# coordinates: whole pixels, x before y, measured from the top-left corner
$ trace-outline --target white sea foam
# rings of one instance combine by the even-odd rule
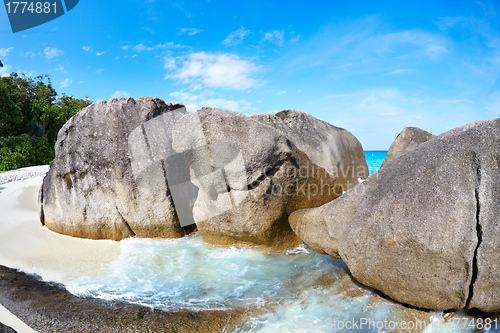
[[[96,297],[108,300],[120,300],[168,310],[188,309],[197,311],[204,309],[221,310],[239,307],[261,307],[270,306],[272,310],[260,316],[253,317],[237,329],[236,332],[282,333],[287,332],[346,332],[345,328],[331,328],[327,323],[338,322],[359,321],[363,318],[382,323],[386,319],[396,321],[401,320],[400,312],[402,306],[379,297],[372,291],[353,282],[343,261],[319,254],[302,245],[283,254],[270,253],[255,249],[242,247],[221,248],[203,243],[199,235],[195,234],[185,238],[170,240],[132,238],[120,241],[121,255],[111,263],[107,274],[90,277],[81,277],[66,284],[69,291],[76,295],[88,297]],[[432,318],[433,325],[425,326],[425,332],[451,332],[451,327],[436,312]],[[383,330],[368,330],[370,332],[387,332]],[[468,330],[454,330],[458,332],[468,332]]]
[[[272,254],[249,248],[220,248],[204,244],[198,234],[176,240],[165,240],[132,238],[121,241],[121,253],[118,259],[112,262],[109,274],[93,277],[82,277],[67,284],[68,290],[77,295],[98,297],[108,299],[125,299],[160,307],[177,308],[203,307],[208,308],[215,306],[226,308],[243,304],[250,306],[262,306],[266,299],[284,298],[288,290],[284,286],[313,270],[317,270],[324,261],[328,265],[335,265],[335,261],[324,256],[311,254],[303,245],[285,254]]]

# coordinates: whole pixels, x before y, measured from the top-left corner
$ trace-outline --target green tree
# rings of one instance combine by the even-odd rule
[[[59,129],[77,112],[92,103],[87,97],[84,99],[78,99],[62,94],[59,98],[51,83],[50,78],[46,75],[30,78],[12,72],[11,76],[0,78],[0,171],[41,164],[46,164],[54,158],[54,146]]]
[[[9,97],[7,93],[4,88],[0,85],[0,136],[6,137],[13,133],[17,134],[21,132],[22,130],[24,119],[23,115],[20,109]]]

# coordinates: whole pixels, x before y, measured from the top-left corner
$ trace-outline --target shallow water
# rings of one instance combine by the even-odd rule
[[[490,322],[490,330],[478,330],[469,325],[475,320],[474,327],[479,327],[479,320],[459,313],[445,322],[442,312],[427,312],[408,308],[380,296],[371,289],[361,286],[352,279],[345,264],[328,256],[319,254],[302,245],[283,254],[270,253],[250,248],[223,248],[204,244],[198,234],[183,238],[170,240],[129,238],[118,242],[77,239],[53,233],[31,221],[36,221],[36,210],[31,209],[37,199],[31,187],[26,187],[18,198],[24,200],[30,194],[30,209],[23,209],[23,225],[29,225],[28,231],[20,232],[16,241],[23,243],[20,237],[31,244],[24,253],[17,248],[7,249],[6,238],[1,241],[5,257],[0,254],[1,263],[16,257],[16,267],[40,275],[45,279],[64,283],[70,292],[78,295],[121,300],[170,310],[183,309],[224,309],[245,307],[250,308],[260,307],[267,310],[239,326],[236,332],[440,332],[500,332],[497,321]],[[366,152],[371,174],[382,162],[386,152]],[[10,202],[7,196],[6,202],[13,209],[18,209],[17,201]]]
[[[91,277],[81,277],[66,284],[67,289],[78,296],[95,297],[111,300],[116,299],[169,310],[189,309],[194,310],[208,309],[255,308],[268,308],[266,314],[253,318],[239,327],[237,332],[466,332],[482,331],[467,327],[463,330],[464,319],[473,319],[462,314],[456,314],[448,323],[444,323],[443,314],[409,309],[379,296],[371,289],[358,285],[351,277],[343,261],[319,254],[302,245],[285,253],[271,253],[245,247],[221,248],[203,243],[199,235],[195,234],[181,239],[169,240],[131,238],[120,242],[121,253],[117,259],[110,263],[105,274]],[[413,329],[405,330],[395,325],[405,325]]]
[[[69,291],[80,296],[90,296],[108,299],[118,299],[171,310],[182,309],[228,309],[234,307],[268,307],[273,310],[268,314],[252,320],[240,328],[241,332],[265,332],[269,330],[276,332],[300,331],[312,325],[328,325],[327,318],[340,322],[355,318],[369,318],[374,321],[382,321],[391,315],[394,304],[379,297],[371,290],[356,285],[348,274],[348,270],[343,262],[315,252],[302,245],[283,254],[270,253],[250,248],[221,248],[204,244],[199,234],[180,239],[172,240],[140,239],[134,238],[121,241],[121,256],[110,265],[108,274],[95,277],[83,277],[66,284]]]

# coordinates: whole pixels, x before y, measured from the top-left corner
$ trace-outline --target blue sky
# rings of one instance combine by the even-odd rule
[[[218,107],[247,114],[272,113],[286,109],[295,109],[307,112],[318,118],[347,129],[357,136],[366,150],[387,149],[404,126],[416,126],[436,134],[473,121],[500,117],[500,1],[315,1],[190,1],[144,0],[105,1],[81,0],[72,11],[46,24],[15,34],[11,31],[5,10],[0,9],[0,59],[5,63],[0,74],[7,75],[13,71],[30,75],[49,74],[57,91],[78,97],[89,96],[93,101],[123,96],[155,96],[171,102],[182,101],[192,112],[204,106]]]

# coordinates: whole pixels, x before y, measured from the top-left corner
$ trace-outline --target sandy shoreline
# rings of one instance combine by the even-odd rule
[[[42,226],[38,221],[37,199],[38,193],[43,177],[34,173],[35,177],[11,181],[0,185],[0,209],[3,213],[0,217],[0,265],[18,269],[28,273],[35,273],[39,275],[45,280],[63,283],[80,276],[84,273],[87,275],[100,274],[101,263],[107,263],[117,258],[120,252],[119,243],[109,240],[97,240],[79,239],[55,233]],[[34,167],[36,171],[41,167]]]
[[[189,332],[210,332],[219,331],[236,324],[256,311],[246,309],[237,309],[226,311],[195,311],[165,312],[138,305],[118,302],[109,302],[92,298],[80,298],[73,295],[59,284],[84,276],[99,275],[120,253],[120,243],[109,240],[94,240],[74,238],[52,232],[38,222],[37,198],[39,189],[48,166],[39,166],[0,174],[0,265],[0,305],[0,322],[21,333],[42,332],[117,332],[130,331],[153,332],[158,328],[168,331]],[[29,273],[38,275],[42,280]]]
[[[41,165],[39,166],[27,167],[0,173],[0,185],[15,181],[21,181],[19,180],[29,179],[37,177],[42,177],[47,173],[49,169],[49,165]]]
[[[36,212],[36,192],[40,185],[44,175],[50,167],[43,165],[0,173],[0,210],[5,213],[0,217],[0,264],[10,264],[13,266],[23,266],[14,262],[20,258],[15,255],[12,257],[25,242],[18,239],[19,243],[15,245],[15,239],[10,238],[18,233],[14,230],[17,223],[24,220],[24,216],[9,216],[13,207],[25,209]],[[18,332],[23,332],[30,333],[35,331],[21,320],[0,304],[0,322]],[[16,183],[23,180],[28,180],[19,186]],[[33,206],[33,198],[35,201],[35,206]],[[18,253],[22,256],[22,252]]]
[[[21,270],[25,272],[39,274],[46,280],[51,281],[64,282],[80,275],[84,272],[98,274],[99,262],[108,262],[114,260],[119,254],[119,247],[116,242],[108,241],[93,241],[77,239],[53,233],[38,223],[37,197],[43,178],[50,166],[45,165],[26,168],[0,173],[0,234],[0,265]],[[0,322],[20,332],[35,332],[19,319],[2,306],[0,310]]]

